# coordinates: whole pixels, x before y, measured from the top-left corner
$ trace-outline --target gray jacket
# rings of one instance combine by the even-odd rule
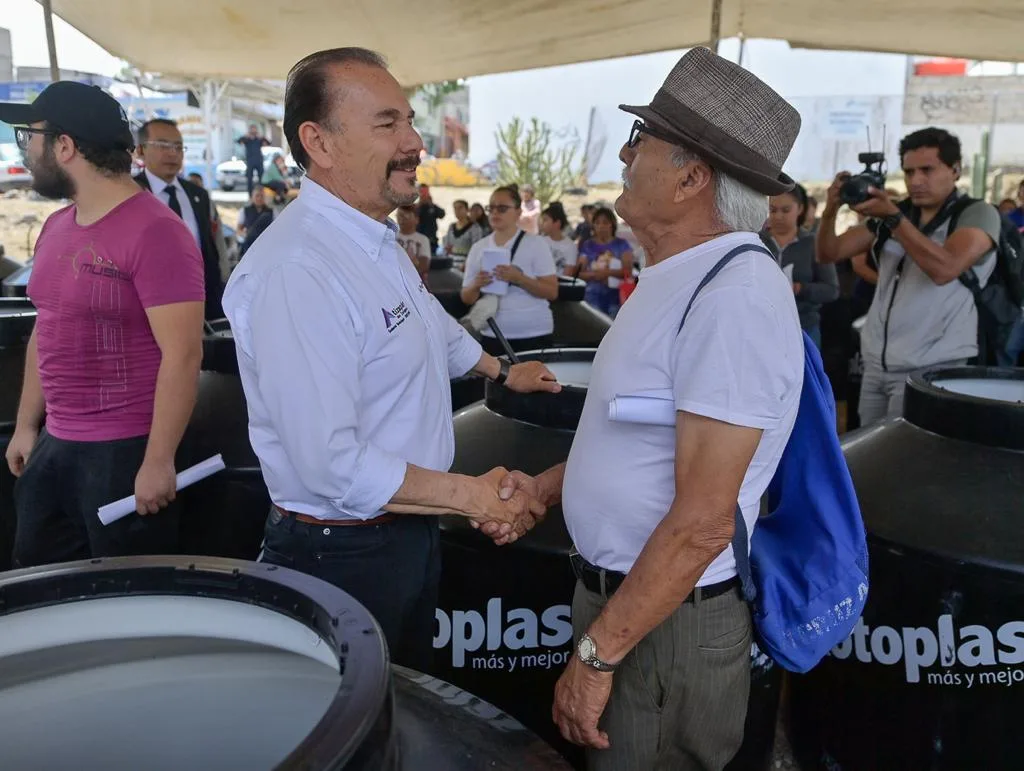
[[[766,230],[761,235],[762,240],[773,253],[784,270],[789,264],[793,266],[793,283],[802,285],[795,297],[801,325],[804,330],[810,330],[820,326],[820,310],[822,306],[837,299],[839,295],[839,287],[836,266],[818,264],[815,258],[815,236],[811,233],[802,231],[798,238],[780,250],[778,245]]]
[[[969,359],[977,355],[978,317],[974,299],[970,291],[957,279],[941,286],[932,281],[907,253],[896,238],[890,238],[884,245],[879,261],[879,280],[861,337],[861,348],[865,367],[892,372],[903,372],[947,362]],[[993,239],[993,248],[974,265],[974,271],[983,287],[995,269],[995,247],[1000,235],[1000,220],[998,212],[992,205],[980,201],[967,207],[958,218],[957,228],[973,227],[981,229]],[[938,244],[944,244],[948,235],[949,222],[944,222],[929,237]]]

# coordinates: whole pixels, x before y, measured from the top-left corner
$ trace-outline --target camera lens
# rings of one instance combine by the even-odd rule
[[[874,179],[865,174],[859,174],[850,177],[843,185],[840,190],[840,198],[843,203],[853,206],[863,203],[870,198],[868,190],[874,183]]]

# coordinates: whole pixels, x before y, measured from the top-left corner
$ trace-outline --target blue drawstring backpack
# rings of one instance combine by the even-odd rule
[[[802,673],[817,665],[832,648],[848,638],[863,611],[868,593],[868,567],[865,531],[852,480],[838,441],[834,398],[816,346],[804,333],[804,376],[798,412],[792,432],[767,493],[767,514],[759,518],[747,551],[748,533],[741,511],[737,504],[733,547],[744,596],[750,605],[758,646],[786,670]],[[724,256],[700,282],[684,313],[680,331],[698,293],[737,255],[749,251],[763,252],[774,260],[771,252],[752,244],[738,247]]]

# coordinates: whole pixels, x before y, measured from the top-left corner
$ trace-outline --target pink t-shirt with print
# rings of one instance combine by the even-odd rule
[[[157,374],[162,356],[150,328],[145,309],[163,305],[204,300],[203,260],[185,223],[152,194],[140,191],[96,222],[84,227],[77,224],[75,205],[51,214],[38,238],[27,294],[38,311],[36,332],[41,383],[45,399],[47,431],[56,438],[74,441],[104,441],[148,435],[151,426]]]

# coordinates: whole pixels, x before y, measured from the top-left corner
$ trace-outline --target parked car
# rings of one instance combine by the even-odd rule
[[[0,143],[0,192],[16,188],[26,188],[31,185],[32,177],[31,173],[25,166],[21,152],[15,143]]]
[[[246,187],[245,175],[246,171],[246,165],[244,160],[234,156],[231,160],[223,162],[216,167],[216,178],[217,186],[222,190],[230,192],[237,188],[242,189]],[[268,167],[274,155],[279,154],[283,155],[288,169],[291,184],[296,187],[300,185],[303,173],[290,154],[286,154],[284,150],[279,147],[270,146],[262,148],[264,164],[264,170]]]

